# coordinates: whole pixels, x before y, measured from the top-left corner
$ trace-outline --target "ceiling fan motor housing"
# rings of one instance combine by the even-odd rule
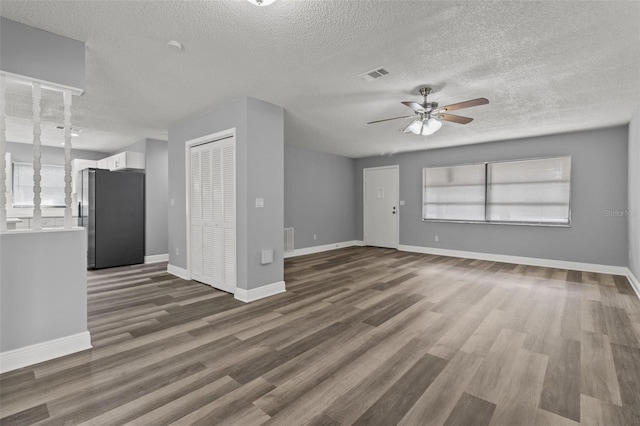
[[[424,98],[423,102],[408,101],[400,102],[404,105],[412,109],[415,115],[419,117],[403,130],[404,134],[409,130],[414,133],[425,135],[432,134],[440,128],[440,120],[454,122],[460,124],[467,124],[474,120],[472,118],[449,114],[449,111],[489,104],[489,100],[485,98],[478,98],[462,102],[447,105],[442,107],[436,102],[428,102],[427,97],[433,90],[429,87],[422,87],[419,92]],[[411,114],[405,116],[397,117],[369,122],[366,124],[371,124],[393,120],[411,118]],[[429,132],[424,132],[425,128],[425,124],[427,124]],[[413,125],[420,126],[419,129],[412,129]]]

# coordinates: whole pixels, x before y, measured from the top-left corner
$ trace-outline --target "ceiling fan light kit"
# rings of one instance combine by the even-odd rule
[[[257,6],[267,6],[273,3],[276,0],[247,0],[251,3]]]
[[[487,104],[490,102],[485,98],[479,98],[445,106],[439,107],[437,102],[428,102],[427,97],[433,90],[429,87],[424,87],[420,89],[420,93],[424,98],[423,103],[412,101],[400,102],[404,105],[407,106],[413,110],[414,114],[418,116],[415,120],[401,131],[404,133],[412,133],[425,136],[434,134],[441,128],[443,120],[460,124],[467,124],[474,120],[472,118],[449,114],[445,112]],[[410,115],[379,120],[366,123],[370,124],[399,119],[404,119],[414,117],[414,115]]]
[[[175,51],[181,52],[183,49],[183,47],[181,43],[175,40],[171,40],[167,42],[167,47]]]
[[[409,132],[413,133],[417,135],[430,135],[438,131],[442,127],[442,122],[434,118],[431,118],[422,120],[419,119],[415,120],[405,129],[405,133]]]

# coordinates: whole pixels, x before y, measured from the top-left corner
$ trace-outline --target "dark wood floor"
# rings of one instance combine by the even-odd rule
[[[286,293],[246,305],[204,285],[175,278],[165,272],[166,264],[111,269],[89,273],[89,323],[94,349],[1,375],[1,424],[178,425],[484,425],[567,425],[576,424],[627,425],[640,424],[640,304],[625,277],[407,253],[375,248],[351,248],[286,260]]]

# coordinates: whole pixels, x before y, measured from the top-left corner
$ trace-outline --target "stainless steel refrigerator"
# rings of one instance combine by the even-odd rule
[[[87,227],[88,241],[88,269],[96,269],[144,263],[145,217],[145,209],[144,174],[139,172],[117,171],[89,168],[79,172],[78,181],[78,214],[79,226]]]

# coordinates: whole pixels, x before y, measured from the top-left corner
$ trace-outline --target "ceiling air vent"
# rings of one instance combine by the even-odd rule
[[[71,131],[74,132],[78,132],[78,133],[82,131],[83,130],[78,128],[72,127],[71,126]],[[57,130],[64,130],[65,128],[64,126],[60,125],[56,125],[55,128]]]
[[[389,72],[383,68],[381,67],[366,72],[358,75],[358,76],[366,81],[372,81],[383,77],[389,74]]]
[[[80,133],[81,131],[82,133],[82,129],[71,127],[71,136],[78,137]],[[55,129],[60,130],[65,130],[65,127],[61,125],[57,125],[56,124]]]

